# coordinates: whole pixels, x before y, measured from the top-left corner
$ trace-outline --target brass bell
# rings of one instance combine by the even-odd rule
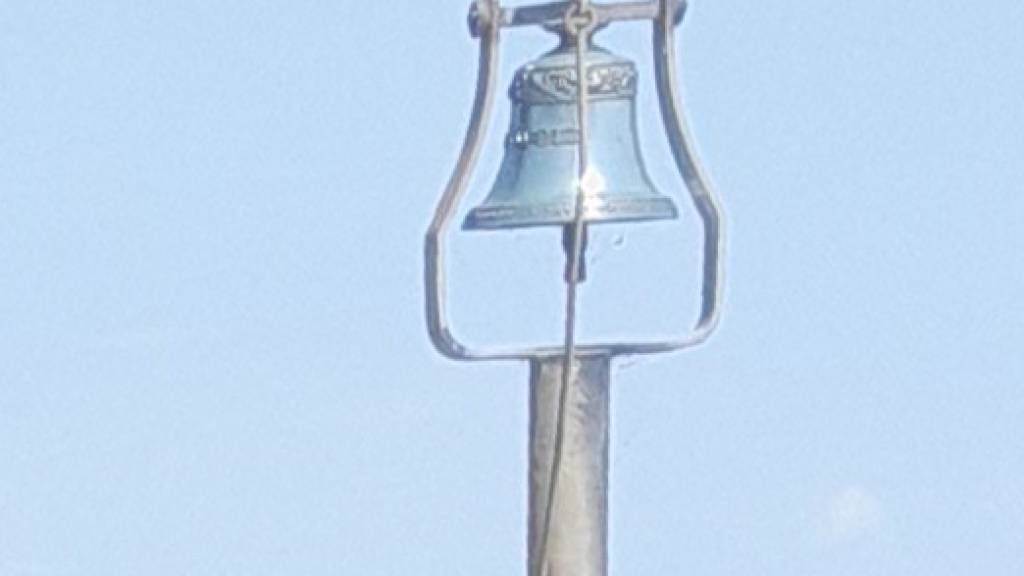
[[[505,154],[496,181],[484,202],[469,213],[463,225],[466,230],[495,229],[548,225],[567,225],[574,221],[579,174],[577,97],[578,89],[575,48],[567,42],[560,47],[517,70],[509,95],[512,102],[511,124],[505,143]],[[656,220],[677,218],[677,210],[672,200],[655,190],[641,158],[636,126],[637,71],[634,63],[596,46],[587,55],[590,116],[590,170],[581,211],[584,223]]]

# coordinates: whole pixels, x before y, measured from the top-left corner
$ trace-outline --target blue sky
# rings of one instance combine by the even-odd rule
[[[472,98],[476,49],[465,30],[466,1],[402,2],[27,2],[14,0],[0,7],[0,575],[153,574],[521,574],[525,570],[526,366],[516,364],[460,365],[437,357],[424,334],[421,277],[422,235],[457,154]],[[619,362],[614,370],[611,520],[612,574],[1016,575],[1024,572],[1024,335],[1023,196],[1024,4],[1006,1],[719,2],[694,2],[677,44],[693,129],[728,213],[728,290],[723,327],[707,346],[682,355]],[[695,311],[696,217],[686,210],[677,223],[601,228],[592,241],[590,279],[581,294],[582,332],[589,337],[667,333],[692,320]],[[455,326],[473,342],[557,340],[563,296],[557,231],[455,234],[452,263]],[[640,126],[645,158],[661,191],[685,201],[659,131],[645,27],[633,24],[601,34],[599,42],[637,61],[641,71]],[[502,98],[467,206],[480,202],[496,170],[509,107]],[[514,31],[505,36],[502,85],[516,67],[548,49],[552,40],[541,32]]]

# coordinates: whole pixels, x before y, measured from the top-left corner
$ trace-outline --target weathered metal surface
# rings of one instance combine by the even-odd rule
[[[610,358],[601,356],[579,357],[566,394],[564,430],[560,471],[555,489],[550,484],[558,416],[558,398],[563,372],[562,358],[555,357],[531,362],[530,395],[530,438],[528,560],[530,576],[542,576],[541,557],[547,557],[548,564],[547,576],[605,576],[607,572],[609,439],[610,427],[609,406]],[[545,549],[544,537],[548,497],[553,491],[554,497]]]

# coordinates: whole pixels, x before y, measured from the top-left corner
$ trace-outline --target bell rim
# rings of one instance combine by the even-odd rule
[[[467,214],[462,226],[462,230],[497,230],[572,224],[576,207],[570,202],[554,202],[529,205],[502,203],[492,203],[476,207]],[[613,197],[598,197],[590,199],[583,204],[583,221],[588,224],[635,222],[678,219],[679,213],[673,199],[664,196],[643,198],[621,196],[617,194]]]

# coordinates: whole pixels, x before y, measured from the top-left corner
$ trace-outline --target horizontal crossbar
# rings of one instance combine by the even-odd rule
[[[558,28],[564,26],[565,18],[575,3],[571,1],[562,1],[518,7],[501,7],[498,14],[491,14],[490,3],[486,0],[476,0],[471,7],[469,18],[470,30],[473,37],[479,37],[481,31],[492,17],[500,27],[542,26],[548,28]],[[624,2],[609,4],[590,4],[596,18],[596,27],[602,27],[612,22],[619,21],[654,20],[660,16],[660,0],[653,0],[641,2]],[[667,0],[675,4],[674,13],[674,24],[678,24],[682,21],[687,5],[686,0]]]

